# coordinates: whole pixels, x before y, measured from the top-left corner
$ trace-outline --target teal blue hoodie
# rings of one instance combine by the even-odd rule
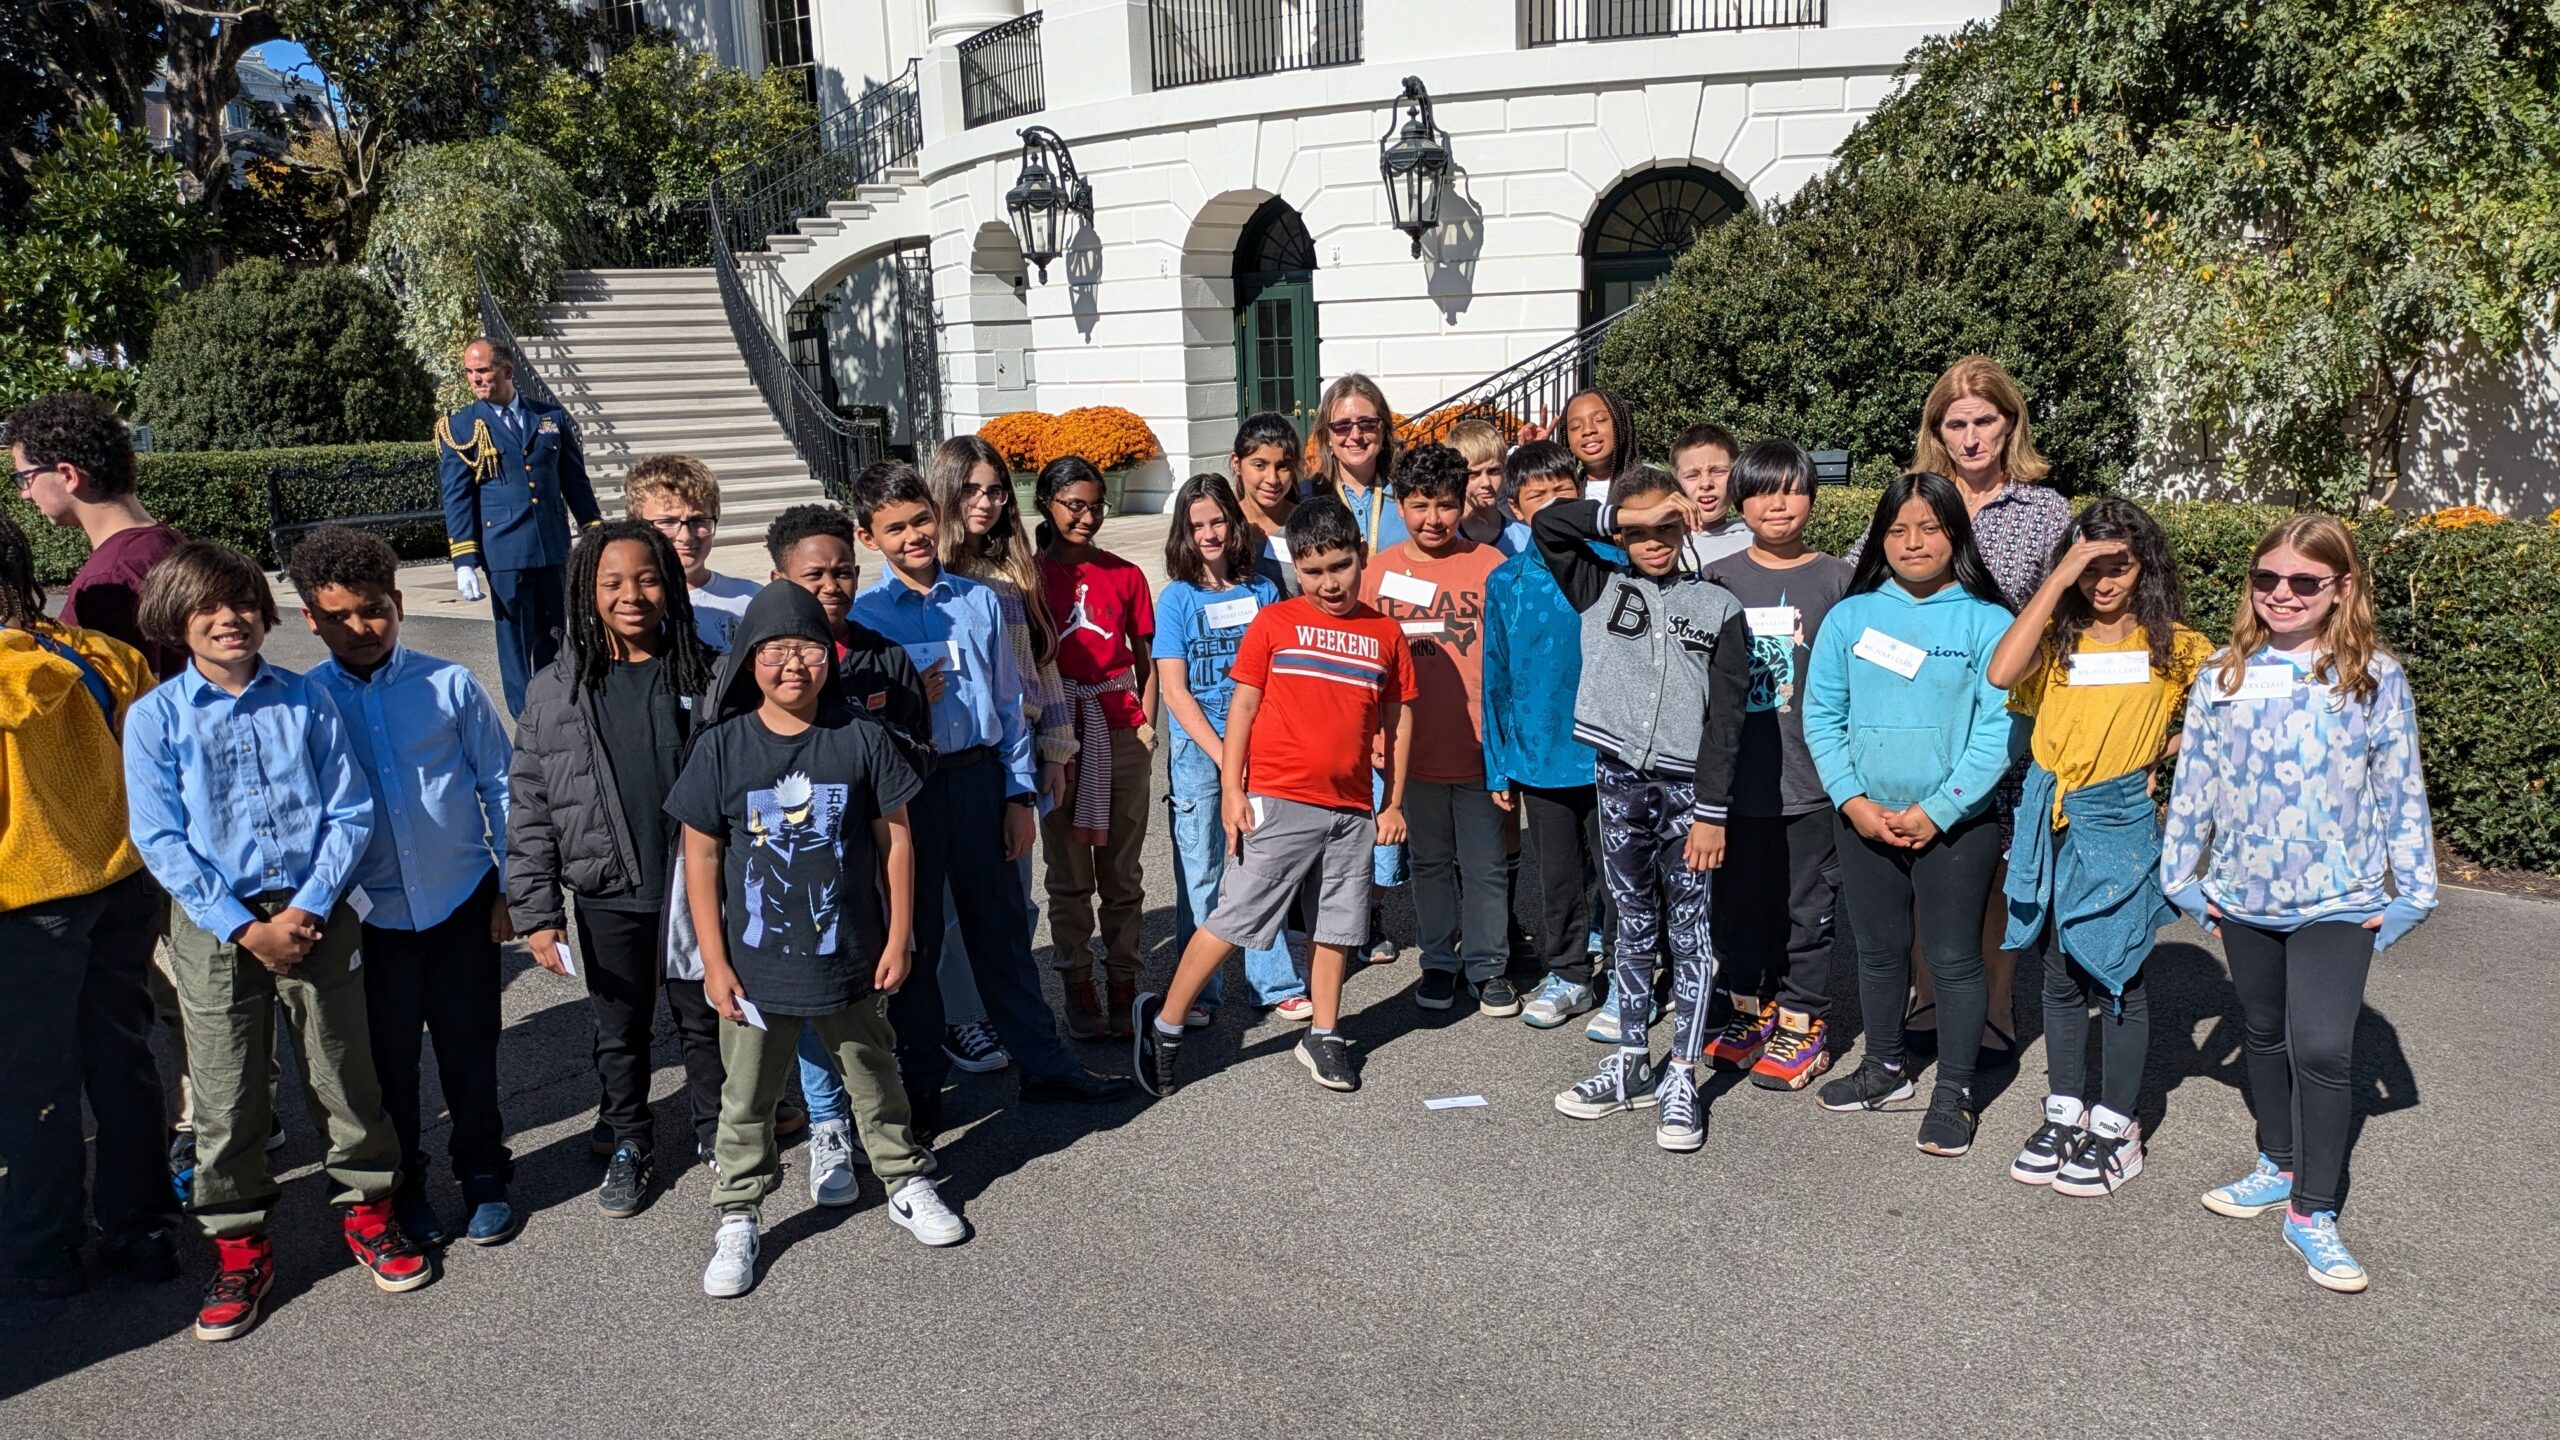
[[[2006,710],[2006,693],[1985,678],[1989,657],[2014,618],[2009,612],[1950,583],[1923,600],[1889,578],[1877,590],[1843,598],[1824,620],[1810,656],[1803,716],[1805,741],[1825,789],[1835,806],[1861,796],[1894,810],[1917,803],[1942,831],[1983,810],[2012,760],[2024,753],[2031,726]],[[1911,678],[1854,652],[1870,631],[1926,652]]]

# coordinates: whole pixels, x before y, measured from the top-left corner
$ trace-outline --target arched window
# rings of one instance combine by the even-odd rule
[[[1318,265],[1314,243],[1297,211],[1276,196],[1262,204],[1241,230],[1234,258],[1239,416],[1267,410],[1289,415],[1304,431],[1318,397],[1320,381],[1313,275]]]
[[[1737,187],[1717,173],[1696,167],[1673,167],[1640,172],[1619,183],[1597,206],[1585,232],[1585,324],[1619,313],[1666,275],[1700,232],[1747,208],[1748,200]]]

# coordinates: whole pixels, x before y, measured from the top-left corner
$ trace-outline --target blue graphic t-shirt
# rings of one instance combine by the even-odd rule
[[[1189,690],[1213,728],[1222,736],[1235,683],[1230,671],[1246,629],[1261,609],[1279,603],[1281,593],[1268,577],[1257,573],[1226,589],[1211,589],[1180,581],[1168,582],[1157,598],[1152,658],[1184,662]],[[1178,722],[1169,721],[1169,766],[1174,787],[1184,792],[1216,784],[1218,756],[1202,751]]]
[[[1848,563],[1824,554],[1792,569],[1763,566],[1745,549],[1712,560],[1701,572],[1708,581],[1724,586],[1745,608],[1746,630],[1750,637],[1750,683],[1729,814],[1758,818],[1802,814],[1829,803],[1803,738],[1801,692],[1811,647],[1826,615],[1845,593],[1853,572]]]

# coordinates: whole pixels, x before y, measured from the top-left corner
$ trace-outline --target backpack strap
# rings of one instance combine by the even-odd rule
[[[89,660],[73,647],[30,627],[25,633],[39,646],[56,657],[71,663],[79,672],[84,686],[100,709],[101,717],[113,737],[121,740],[113,693],[106,681]]]

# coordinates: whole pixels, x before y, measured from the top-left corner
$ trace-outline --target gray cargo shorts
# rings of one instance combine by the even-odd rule
[[[1242,839],[1240,854],[1227,859],[1216,905],[1204,926],[1221,941],[1247,949],[1266,949],[1277,943],[1283,923],[1311,872],[1320,876],[1312,938],[1316,944],[1353,949],[1368,941],[1368,905],[1371,886],[1370,855],[1375,833],[1375,817],[1367,811],[1334,809],[1263,795],[1250,795],[1256,825]]]

